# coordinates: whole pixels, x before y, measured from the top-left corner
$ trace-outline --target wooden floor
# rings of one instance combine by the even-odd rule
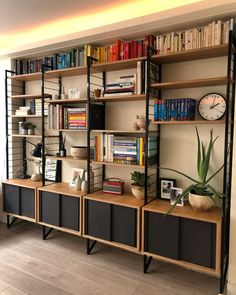
[[[0,295],[21,295],[25,294],[36,295],[60,295],[65,294],[88,295],[109,295],[107,294],[117,295],[216,295],[218,290],[219,281],[213,278],[177,267],[169,264],[153,261],[150,267],[149,274],[143,275],[142,270],[143,260],[141,256],[100,244],[96,245],[92,255],[86,255],[86,240],[56,231],[52,232],[48,240],[43,241],[41,235],[41,226],[21,221],[8,230],[5,225],[0,224]]]

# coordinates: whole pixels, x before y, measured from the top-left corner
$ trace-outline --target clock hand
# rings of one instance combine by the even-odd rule
[[[224,112],[216,108],[214,109],[221,113],[222,113]]]
[[[210,106],[210,109],[212,109],[221,103],[215,103],[217,104],[212,104],[214,105]]]
[[[214,99],[211,107],[213,107],[213,106],[215,102],[216,96],[214,96]]]

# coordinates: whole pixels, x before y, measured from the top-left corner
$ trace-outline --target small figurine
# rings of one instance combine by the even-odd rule
[[[137,130],[141,130],[141,131],[145,130],[145,117],[143,115],[139,116],[141,115],[136,115],[136,121],[134,123],[134,129]]]

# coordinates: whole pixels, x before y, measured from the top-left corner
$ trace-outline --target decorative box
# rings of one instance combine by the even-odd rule
[[[122,195],[124,192],[124,181],[118,178],[108,178],[103,181],[103,191],[104,193],[108,193]]]

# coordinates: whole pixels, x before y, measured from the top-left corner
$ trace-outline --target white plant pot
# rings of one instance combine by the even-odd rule
[[[132,193],[135,197],[135,198],[139,199],[143,199],[144,197],[144,187],[133,185],[131,187]]]
[[[201,211],[207,211],[214,206],[215,206],[215,202],[209,197],[200,195],[192,194],[194,193],[189,193],[189,202],[193,209]]]
[[[42,177],[42,175],[37,173],[33,173],[31,177],[31,180],[34,181],[41,181]]]

